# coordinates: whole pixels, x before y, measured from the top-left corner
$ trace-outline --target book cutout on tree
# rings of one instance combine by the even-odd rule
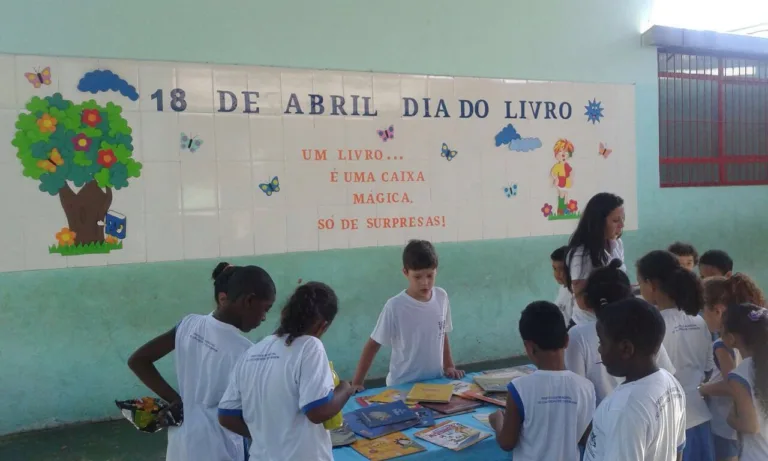
[[[63,98],[59,92],[45,98],[33,97],[25,106],[27,111],[19,114],[15,125],[17,129],[12,144],[17,150],[17,157],[23,166],[22,175],[39,182],[39,190],[59,198],[67,223],[49,232],[56,242],[49,246],[49,252],[69,256],[88,254],[105,254],[122,248],[121,238],[110,228],[111,235],[100,224],[108,221],[113,192],[129,186],[129,179],[140,177],[142,165],[132,158],[134,148],[131,128],[121,114],[121,107],[111,102],[104,107],[92,100],[77,104]],[[120,217],[113,217],[118,222]]]
[[[367,427],[360,418],[359,412],[363,410],[357,410],[343,415],[345,425],[352,431],[359,436],[369,439],[375,439],[396,432],[405,430],[415,426],[420,422],[417,418],[394,424],[372,428]]]
[[[372,429],[386,425],[390,425],[412,420],[418,420],[418,417],[414,411],[407,407],[405,403],[401,401],[397,401],[391,403],[372,406],[358,410],[359,418],[368,428]]]
[[[407,402],[419,402],[448,403],[450,400],[454,390],[454,386],[450,384],[436,384],[416,383],[407,396]]]
[[[352,448],[367,459],[374,461],[379,461],[397,458],[421,452],[426,451],[424,447],[401,432],[396,432],[374,440],[359,440],[352,445]]]
[[[432,403],[426,402],[422,403],[423,406],[445,415],[451,415],[468,412],[484,405],[480,402],[457,396],[452,396],[448,403]]]
[[[415,434],[415,436],[434,444],[454,451],[459,451],[467,448],[491,436],[491,434],[473,428],[451,420],[441,423],[433,428],[420,431]]]

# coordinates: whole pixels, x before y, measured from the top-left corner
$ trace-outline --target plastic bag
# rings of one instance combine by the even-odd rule
[[[342,427],[343,423],[343,416],[341,412],[340,412],[334,416],[330,419],[324,422],[323,425],[325,429],[330,430],[336,429]],[[337,374],[334,369],[332,362],[328,362],[332,373],[334,386],[339,386],[340,380]]]
[[[151,397],[142,397],[144,398],[119,401],[115,401],[116,406],[121,410],[122,415],[136,427],[140,431],[150,433],[158,432],[165,427],[174,426],[181,426],[183,419],[183,408],[180,406],[170,408],[168,404],[163,400]]]

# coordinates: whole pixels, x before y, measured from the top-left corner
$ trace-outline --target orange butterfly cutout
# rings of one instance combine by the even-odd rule
[[[37,89],[44,85],[51,85],[52,81],[51,78],[51,71],[50,67],[46,67],[41,72],[35,68],[35,72],[28,72],[24,74],[26,79]]]
[[[48,154],[49,158],[44,160],[40,160],[36,163],[38,167],[45,170],[50,173],[54,173],[58,167],[64,164],[64,160],[58,150],[55,148]]]
[[[599,155],[600,155],[604,158],[608,158],[608,156],[612,153],[612,149],[609,149],[603,142],[599,142]]]

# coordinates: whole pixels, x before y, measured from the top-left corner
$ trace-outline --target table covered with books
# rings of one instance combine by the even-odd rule
[[[335,461],[383,460],[404,457],[410,460],[423,460],[476,459],[485,461],[510,460],[512,456],[498,447],[493,431],[488,424],[487,416],[503,407],[506,396],[506,385],[514,376],[531,372],[534,367],[525,366],[468,375],[461,382],[441,379],[384,388],[370,389],[355,396],[344,408],[344,427],[331,433],[335,446],[333,453]],[[477,382],[484,384],[482,389]]]

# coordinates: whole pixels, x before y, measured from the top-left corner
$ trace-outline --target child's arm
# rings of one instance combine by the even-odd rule
[[[247,425],[242,416],[242,412],[235,414],[222,413],[222,410],[219,410],[218,419],[220,425],[226,429],[243,437],[252,438]]]
[[[218,420],[220,425],[226,429],[232,432],[247,438],[252,438],[249,430],[243,418],[242,405],[242,399],[238,377],[239,370],[242,365],[242,359],[236,365],[230,376],[230,381],[226,389],[218,406]]]
[[[717,382],[702,384],[699,389],[702,396],[730,396],[730,386],[728,380],[724,379]],[[714,352],[720,366],[719,368],[721,375],[727,377],[731,371],[735,368],[735,362],[727,349],[723,347],[718,347]]]
[[[348,382],[342,381],[335,388],[333,392],[333,397],[327,402],[304,411],[307,417],[313,424],[320,424],[332,418],[341,411],[349,399],[354,394],[354,390]]]
[[[500,410],[490,415],[489,421],[496,434],[496,439],[500,448],[505,451],[512,451],[518,443],[522,425],[521,410],[510,392],[507,399],[505,412]]]
[[[141,381],[151,390],[161,398],[170,404],[174,404],[180,402],[181,398],[177,391],[165,380],[154,365],[154,363],[170,353],[175,349],[175,344],[176,328],[175,328],[153,339],[136,350],[128,360],[128,366]]]
[[[727,419],[727,423],[738,432],[744,434],[755,434],[759,432],[759,424],[751,392],[748,386],[740,376],[732,373],[728,377],[728,382],[730,386],[730,394],[733,398],[734,402],[734,406]]]
[[[365,388],[362,385],[376,355],[382,346],[371,338],[369,338],[366,343],[361,354],[352,383],[352,387],[354,391],[361,391]]]
[[[465,373],[462,371],[456,369],[453,361],[448,338],[448,334],[446,332],[444,336],[443,367],[445,376],[450,379],[460,379],[464,377]]]

